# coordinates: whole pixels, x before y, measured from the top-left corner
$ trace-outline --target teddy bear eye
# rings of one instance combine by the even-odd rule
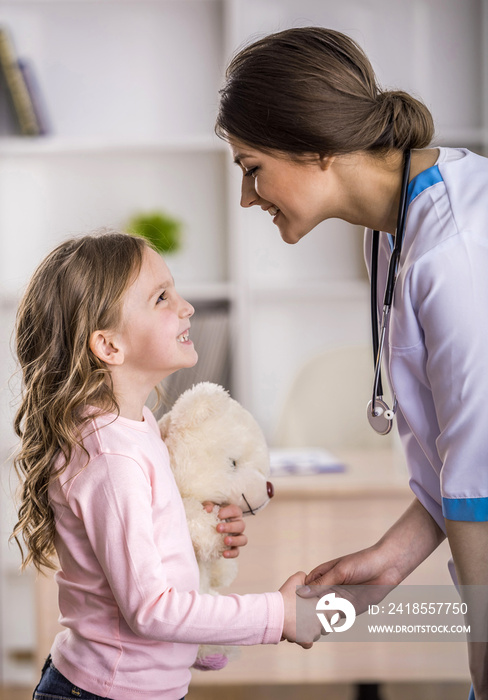
[[[238,468],[237,467],[237,465],[236,460],[231,460],[231,464],[234,469]]]

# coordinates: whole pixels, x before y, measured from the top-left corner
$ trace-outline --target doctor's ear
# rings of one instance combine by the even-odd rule
[[[318,158],[319,158],[319,162],[320,168],[324,171],[326,171],[332,164],[335,160],[337,156],[329,156],[319,155]]]
[[[116,338],[115,334],[109,331],[97,330],[90,335],[89,348],[98,359],[109,365],[121,365],[124,361],[124,353]]]

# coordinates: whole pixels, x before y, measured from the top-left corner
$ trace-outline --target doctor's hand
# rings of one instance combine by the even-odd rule
[[[218,514],[218,518],[223,522],[219,522],[216,530],[224,535],[224,543],[228,548],[223,551],[223,558],[236,558],[239,554],[239,548],[245,546],[248,541],[247,536],[243,534],[246,526],[243,517],[242,511],[240,507],[236,505],[227,505],[220,508]],[[211,512],[216,504],[206,500],[203,504],[206,511]]]
[[[298,589],[297,594],[303,598],[314,598],[321,597],[332,588],[340,595],[339,586],[359,587],[355,590],[350,588],[343,592],[342,596],[350,599],[354,605],[357,614],[364,612],[369,604],[380,602],[401,580],[396,569],[382,554],[381,549],[375,546],[324,563],[318,566],[307,575],[305,581],[305,586]],[[370,589],[362,588],[366,586],[376,586]]]
[[[343,585],[351,586],[360,585],[383,586],[387,592],[402,582],[414,569],[432,553],[445,537],[444,533],[420,502],[415,498],[407,509],[375,545],[359,551],[324,563],[311,571],[306,578],[306,587],[299,590],[298,595],[306,597],[322,597],[321,587]],[[370,595],[376,595],[373,590]],[[378,589],[378,596],[382,592]]]

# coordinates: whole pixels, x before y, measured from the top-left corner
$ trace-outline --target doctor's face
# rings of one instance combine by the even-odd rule
[[[314,158],[306,161],[297,161],[280,154],[265,153],[236,140],[230,139],[229,143],[234,161],[242,169],[241,206],[245,207],[258,206],[272,217],[273,223],[277,226],[284,241],[291,244],[296,243],[319,223],[325,219],[335,216],[331,204],[333,200],[333,182],[329,173],[329,166],[333,159],[320,159],[318,155]]]

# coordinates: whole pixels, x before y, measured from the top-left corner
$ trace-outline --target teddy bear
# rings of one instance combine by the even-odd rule
[[[208,382],[202,382],[182,393],[173,406],[159,421],[161,435],[168,449],[171,467],[184,504],[188,525],[200,572],[200,592],[218,595],[218,589],[228,585],[236,578],[238,565],[236,559],[227,559],[221,556],[225,548],[223,535],[216,530],[219,510],[222,505],[237,504],[245,515],[254,515],[267,505],[273,494],[273,487],[269,479],[269,453],[263,433],[253,416],[221,386]],[[201,670],[216,670],[224,667],[232,653],[232,648],[213,645],[200,645],[194,668]],[[202,504],[209,501],[216,505],[209,513]]]

